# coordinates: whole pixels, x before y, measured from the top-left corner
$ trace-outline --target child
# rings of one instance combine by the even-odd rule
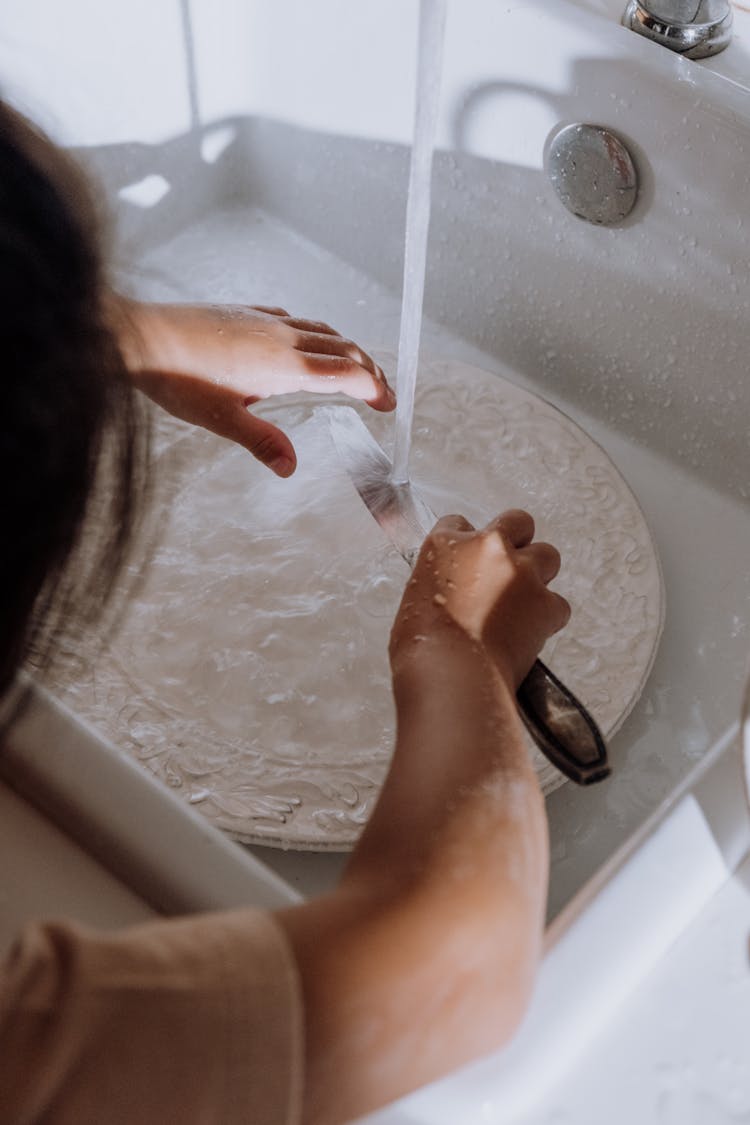
[[[560,566],[555,548],[534,541],[531,516],[513,510],[477,532],[459,516],[441,518],[423,547],[392,629],[390,655],[398,723],[393,762],[377,805],[336,889],[317,899],[273,914],[251,909],[150,923],[111,935],[61,922],[29,925],[0,971],[0,1122],[76,1123],[335,1123],[357,1117],[506,1042],[522,1017],[539,955],[546,893],[547,841],[543,803],[516,710],[514,693],[547,638],[566,623],[570,608],[547,587]],[[294,471],[294,452],[284,433],[246,410],[257,399],[291,390],[343,391],[385,411],[395,403],[382,372],[364,352],[323,324],[292,319],[282,309],[146,306],[116,298],[105,282],[89,190],[66,156],[0,103],[0,332],[3,358],[0,458],[4,539],[0,588],[0,691],[8,691],[24,658],[43,664],[64,628],[98,616],[129,552],[148,488],[147,435],[134,384],[170,411],[241,443],[282,477]]]

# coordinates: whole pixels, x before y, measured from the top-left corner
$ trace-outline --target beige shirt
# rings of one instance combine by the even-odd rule
[[[302,996],[294,959],[284,933],[272,917],[260,911],[246,910],[143,924],[111,935],[68,924],[29,925],[0,969],[0,1124],[9,1125],[270,1125],[293,1125],[300,1120],[303,1067]]]

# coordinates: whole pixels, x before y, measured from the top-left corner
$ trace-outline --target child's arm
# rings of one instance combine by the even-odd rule
[[[328,896],[278,914],[291,940],[301,972],[306,1015],[307,1057],[305,1122],[317,1125],[343,1122],[371,1110],[506,1042],[519,1022],[529,996],[541,945],[547,880],[547,836],[543,800],[529,760],[514,693],[547,637],[565,624],[570,611],[565,601],[546,587],[559,568],[559,555],[549,544],[531,544],[534,523],[525,513],[509,512],[478,534],[457,516],[441,520],[424,545],[393,629],[391,651],[398,729],[394,759],[378,803],[337,889]]]
[[[395,398],[380,367],[360,348],[323,323],[292,318],[284,310],[243,306],[146,304],[117,298],[113,305],[117,334],[135,385],[169,412],[239,443],[280,476],[289,476],[297,465],[294,450],[287,436],[270,422],[253,416],[246,408],[263,398],[302,391],[325,393],[343,392],[385,412],[394,408]]]

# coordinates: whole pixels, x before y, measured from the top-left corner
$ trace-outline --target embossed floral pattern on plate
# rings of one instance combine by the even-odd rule
[[[142,587],[117,635],[89,669],[60,692],[63,699],[117,746],[139,761],[226,831],[243,841],[322,850],[350,848],[367,819],[387,769],[394,731],[386,641],[408,570],[360,502],[315,411],[319,400],[276,400],[263,409],[289,432],[299,452],[299,471],[287,482],[273,477],[245,452],[204,433],[169,423],[162,434],[160,463],[171,499],[163,533]],[[495,375],[455,362],[422,364],[415,419],[412,474],[436,512],[460,511],[479,524],[506,507],[528,507],[535,515],[539,535],[560,547],[564,565],[555,586],[573,603],[573,621],[545,648],[544,658],[590,708],[607,735],[616,730],[637,700],[653,661],[663,620],[662,581],[652,539],[636,500],[606,454],[573,422],[547,403]],[[392,420],[362,408],[363,418],[388,449]],[[544,790],[549,793],[564,779],[532,748]]]

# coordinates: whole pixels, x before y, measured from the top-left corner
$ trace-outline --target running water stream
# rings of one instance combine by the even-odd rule
[[[414,128],[407,202],[405,251],[400,331],[397,370],[397,405],[392,479],[395,484],[407,484],[416,382],[419,356],[430,210],[432,164],[439,105],[446,10],[446,0],[421,0],[420,5]]]

